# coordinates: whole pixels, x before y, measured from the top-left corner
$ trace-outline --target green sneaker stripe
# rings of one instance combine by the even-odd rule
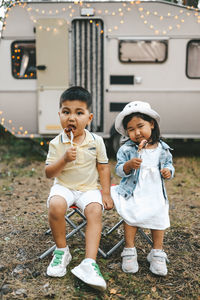
[[[54,257],[51,265],[52,267],[55,266],[59,266],[57,265],[61,264],[63,255],[64,255],[64,251],[60,250],[55,250],[54,253]]]
[[[103,277],[100,271],[98,264],[94,263],[91,264],[94,266],[94,269],[99,276],[103,278]]]
[[[55,249],[54,254],[58,254],[63,255],[64,253],[64,251],[62,250],[56,250]]]

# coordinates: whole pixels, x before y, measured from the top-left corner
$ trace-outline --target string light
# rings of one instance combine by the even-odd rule
[[[126,23],[126,19],[123,19],[125,12],[131,12],[133,6],[138,5],[138,10],[143,16],[141,17],[145,25],[150,26],[148,20],[143,17],[145,15],[148,17],[153,16],[158,17],[160,21],[171,20],[169,19],[173,18],[178,21],[179,16],[185,14],[186,17],[192,17],[196,16],[197,23],[200,23],[199,18],[199,10],[189,6],[185,7],[185,9],[180,9],[179,12],[174,15],[173,11],[169,11],[164,14],[160,14],[158,10],[154,11],[148,10],[144,7],[142,2],[138,1],[131,1],[128,3],[119,3],[120,7],[119,6],[115,9],[111,9],[99,10],[97,12],[99,16],[108,15],[115,18],[115,24],[110,29],[118,30],[120,24],[121,26]],[[32,20],[34,24],[37,24],[39,16],[54,16],[58,15],[62,17],[62,14],[68,14],[68,17],[72,18],[79,13],[79,7],[91,7],[91,3],[85,3],[82,1],[74,1],[74,5],[70,4],[70,5],[66,4],[62,7],[54,9],[45,9],[44,6],[40,9],[39,7],[29,6],[34,4],[32,3],[24,3],[23,6],[21,2],[13,3],[12,6],[7,9],[6,18],[8,18],[8,13],[11,8],[17,5],[25,8],[30,15],[30,19]],[[39,29],[41,30],[52,31],[56,33],[59,31],[59,26],[49,27],[51,26],[45,27],[40,25]],[[173,25],[173,28],[178,28],[181,24],[185,23],[185,19],[183,17],[178,23]],[[163,32],[167,32],[167,28],[162,28],[163,24],[159,29]],[[5,30],[6,22],[4,22],[2,29]],[[115,17],[120,16],[122,18],[116,18]],[[193,14],[195,10],[196,14]],[[156,25],[159,27],[159,24]],[[69,19],[67,22],[69,23]],[[190,10],[190,12],[187,11]]]
[[[28,131],[29,130],[24,130],[23,126],[20,126],[18,129],[14,126],[10,127],[10,123],[11,125],[13,122],[13,121],[9,119],[6,123],[6,119],[3,116],[3,111],[0,111],[0,116],[2,116],[1,121],[1,125],[5,127],[3,129],[5,133],[9,131],[12,135],[16,136],[17,135],[21,137],[27,137],[31,139],[33,139],[37,138],[37,136],[31,133],[30,135]],[[49,145],[49,141],[44,139],[45,140],[39,141],[39,145],[42,147],[47,146]],[[7,125],[8,123],[8,127]]]
[[[3,118],[3,111],[0,111],[0,115],[2,116],[1,121],[1,125],[4,126],[5,126],[4,131],[7,132],[8,130],[8,128],[10,128],[10,132],[14,135],[18,134],[19,135],[26,136],[28,135],[28,131],[27,130],[23,130],[23,126],[20,126],[18,129],[14,126],[10,127],[11,124],[13,124],[13,122],[10,118],[7,122],[4,116]],[[34,137],[34,134],[32,134],[32,137]],[[6,125],[7,124],[9,125]]]
[[[196,17],[197,21],[197,23],[200,23],[199,18],[198,20],[199,15],[200,17],[199,12],[193,11],[195,10],[190,7],[186,7],[186,10],[180,9],[178,13],[174,14],[174,11],[169,11],[164,14],[160,14],[159,11],[155,10],[150,11],[149,9],[145,9],[142,4],[138,5],[138,11],[140,15],[140,17],[143,21],[143,23],[149,27],[149,28],[154,30],[154,34],[158,35],[160,32],[164,35],[165,35],[170,31],[174,29],[178,29],[179,30],[186,20],[186,18],[191,17]],[[149,26],[148,18],[150,18],[151,16],[151,23],[153,22],[153,18],[155,18],[155,23],[154,25],[152,24]],[[175,24],[170,24],[170,20],[174,20],[173,19],[177,21],[177,23]],[[163,24],[159,23],[161,20]],[[162,28],[165,26],[167,28]],[[181,17],[180,21],[179,17]],[[190,12],[187,11],[190,10]],[[157,27],[156,29],[154,28]]]
[[[57,14],[61,14],[64,12],[66,13],[67,11],[69,17],[71,18],[73,17],[75,13],[79,13],[79,11],[77,11],[77,7],[72,7],[72,5],[68,5],[59,9],[50,9],[52,10],[42,8],[42,9],[31,7],[26,7],[27,11],[30,15],[30,19],[32,20],[34,24],[38,23],[37,16],[35,15],[44,15],[48,16],[49,15],[53,16]],[[116,19],[116,21],[120,23],[118,24],[113,25],[113,29],[118,30],[120,24],[124,24],[125,21],[122,19],[124,16],[124,9],[127,8],[127,5],[123,3],[122,7],[118,8],[113,11],[109,11],[107,8],[105,11],[99,10],[96,12],[100,15],[107,15],[112,16],[114,17],[119,15],[121,18],[120,20]],[[41,25],[37,28],[39,28],[39,30],[44,30],[48,31],[53,30],[54,32],[58,32],[59,28],[51,27],[50,26],[46,27]],[[77,2],[74,4],[78,4],[81,6],[83,6],[83,2]],[[84,4],[86,7],[90,7],[92,5],[88,4]],[[132,9],[129,7],[128,12]],[[89,13],[88,16],[89,18]],[[69,20],[68,23],[69,25]]]

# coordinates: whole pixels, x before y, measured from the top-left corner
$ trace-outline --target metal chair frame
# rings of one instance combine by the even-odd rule
[[[78,232],[83,237],[81,238],[85,238],[85,233],[81,230],[86,226],[87,222],[86,218],[84,215],[76,206],[71,206],[72,211],[68,213],[65,217],[66,222],[74,229],[66,235],[66,240],[67,240],[71,237]],[[122,239],[106,252],[104,252],[100,247],[97,252],[103,256],[103,258],[107,258],[124,243],[125,239],[123,237]],[[114,231],[124,222],[122,218],[120,221],[113,226],[110,230],[103,234],[104,237],[107,237]],[[77,225],[70,219],[76,212],[83,220],[81,224]],[[141,228],[138,228],[138,231],[143,238],[152,246],[153,244],[152,240],[147,236]],[[54,245],[38,257],[42,259],[48,255],[55,250],[56,246],[57,245]],[[51,228],[44,233],[47,234],[51,233]]]

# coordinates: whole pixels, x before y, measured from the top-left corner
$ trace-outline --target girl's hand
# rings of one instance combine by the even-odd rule
[[[129,173],[133,170],[131,169],[135,169],[135,170],[139,168],[142,162],[142,159],[138,158],[132,158],[132,159],[128,161],[124,164],[123,169],[126,175],[127,174],[131,174]]]
[[[138,158],[132,158],[130,161],[130,166],[132,169],[136,169],[140,168],[141,162],[142,164],[142,159]]]
[[[162,170],[160,171],[163,178],[166,179],[170,179],[171,177],[171,173],[169,169],[167,168],[162,168],[164,169],[160,169]]]
[[[65,152],[64,157],[64,161],[66,162],[70,162],[76,160],[77,151],[75,147],[71,147]]]

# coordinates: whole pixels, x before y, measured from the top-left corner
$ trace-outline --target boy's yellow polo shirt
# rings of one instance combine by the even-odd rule
[[[108,163],[105,145],[103,141],[102,137],[90,132],[85,129],[86,135],[84,140],[81,145],[73,144],[77,149],[77,157],[75,161],[70,162],[66,163],[65,167],[58,177],[55,178],[54,184],[58,183],[72,190],[77,190],[82,192],[94,189],[100,188],[100,185],[98,183],[98,173],[96,163]],[[63,131],[50,142],[49,146],[49,150],[46,161],[46,164],[50,164],[54,162],[63,156],[67,149],[71,147],[70,141],[66,134]]]

